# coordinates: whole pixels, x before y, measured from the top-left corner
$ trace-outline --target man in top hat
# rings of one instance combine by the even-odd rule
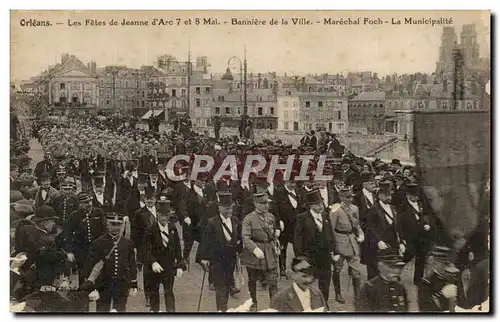
[[[121,209],[122,212],[128,215],[132,215],[135,210],[139,208],[139,202],[140,196],[138,188],[138,179],[134,175],[135,168],[133,162],[127,162],[125,170],[120,182],[120,187],[118,200],[121,207],[117,206],[117,210]]]
[[[48,173],[44,173],[38,178],[40,185],[35,195],[35,208],[51,203],[51,201],[60,195],[59,191],[54,188],[50,186],[50,176]]]
[[[298,193],[297,184],[294,177],[298,176],[298,171],[292,171],[290,179],[285,181],[284,186],[276,191],[276,196],[275,201],[278,218],[278,222],[283,222],[284,228],[280,236],[281,249],[280,262],[280,267],[281,275],[286,277],[286,256],[288,244],[293,242],[293,236],[295,229],[297,217],[303,210],[302,202]]]
[[[250,178],[247,180],[240,180],[234,186],[234,190],[233,199],[235,203],[234,215],[241,220],[249,213],[254,210],[251,188]],[[241,179],[242,175],[242,170],[239,177]]]
[[[323,200],[320,191],[316,189],[307,192],[304,196],[304,206],[309,209],[298,216],[297,222],[295,227],[293,244],[294,248],[294,252],[296,256],[303,256],[307,257],[314,270],[314,277],[318,279],[318,285],[325,301],[328,302],[329,294],[329,289],[332,271],[331,266],[333,251],[333,243],[331,226],[330,221],[326,212]]]
[[[374,278],[377,274],[376,254],[378,250],[382,250],[390,248],[399,249],[403,255],[405,252],[405,241],[400,238],[400,219],[396,211],[395,207],[391,205],[391,182],[380,182],[376,201],[373,206],[369,209],[366,219],[367,248],[364,258],[364,262],[367,266],[368,275],[368,279]]]
[[[113,301],[113,309],[119,312],[125,312],[128,296],[135,296],[137,293],[137,269],[133,244],[130,240],[122,236],[124,225],[123,215],[116,213],[111,213],[106,216],[107,228],[107,232],[92,242],[85,264],[83,271],[84,278],[89,277],[97,263],[102,261],[102,268],[97,278],[91,287],[99,292],[99,298],[96,303],[96,312],[110,312],[111,308],[111,301]]]
[[[434,226],[431,222],[431,217],[429,214],[428,209],[424,208],[419,196],[419,186],[415,183],[408,183],[406,186],[406,198],[402,203],[398,212],[400,216],[401,237],[406,243],[407,249],[405,255],[405,260],[409,260],[415,257],[415,268],[413,281],[415,285],[419,284],[423,276],[426,257],[430,249],[432,241],[432,227]]]
[[[393,177],[394,189],[392,199],[392,203],[396,208],[397,210],[401,210],[402,205],[406,199],[406,193],[403,175],[399,173],[396,173]]]
[[[333,261],[334,265],[333,282],[336,295],[336,301],[343,304],[345,301],[341,293],[340,274],[344,265],[344,261],[347,261],[349,268],[349,274],[352,278],[355,300],[358,295],[360,287],[361,272],[360,263],[360,244],[364,242],[365,237],[359,222],[359,212],[357,207],[352,204],[352,190],[345,186],[340,189],[340,196],[341,202],[332,206],[329,214],[334,243],[334,252]]]
[[[37,178],[41,178],[42,174],[46,173],[50,174],[53,173],[54,165],[52,159],[51,153],[47,151],[44,155],[44,160],[41,161],[37,163],[35,167],[34,174]]]
[[[144,266],[144,277],[145,289],[148,289],[151,308],[151,312],[159,312],[160,301],[159,294],[159,285],[163,284],[166,312],[175,312],[175,299],[173,291],[174,283],[174,277],[181,277],[185,268],[182,256],[180,240],[176,227],[168,221],[172,212],[169,199],[168,201],[161,196],[157,208],[157,220],[146,231],[144,238],[144,254],[143,258]]]
[[[167,201],[165,197],[157,200],[157,196],[155,192],[152,188],[148,187],[147,186],[145,195],[144,206],[137,210],[134,214],[131,226],[132,230],[131,237],[134,247],[137,251],[137,262],[140,267],[144,262],[146,254],[144,240],[147,230],[157,222],[158,214],[159,213],[158,208]],[[149,282],[149,278],[151,274],[151,268],[145,266],[143,271],[144,279],[146,303],[148,307],[150,303]]]
[[[78,199],[74,194],[76,188],[71,180],[66,180],[61,183],[61,195],[53,199],[50,205],[54,210],[59,218],[59,223],[63,228],[66,224],[66,222],[69,218],[71,213],[79,209],[79,203]]]
[[[217,311],[227,311],[227,304],[229,295],[235,294],[234,279],[233,275],[236,263],[237,256],[242,250],[241,224],[238,219],[232,215],[234,204],[232,200],[232,196],[230,192],[218,192],[217,196],[218,214],[209,219],[204,231],[199,251],[199,256],[201,263],[206,269],[210,269],[215,288],[216,303]]]
[[[455,305],[457,298],[457,286],[460,270],[454,266],[455,257],[454,250],[448,247],[436,245],[431,251],[428,258],[424,275],[418,287],[418,297],[419,307],[421,312],[431,312],[454,311]]]
[[[324,312],[327,307],[327,302],[323,297],[322,292],[313,286],[315,279],[314,273],[315,269],[309,262],[307,258],[302,256],[298,256],[292,260],[291,267],[293,273],[292,277],[294,281],[292,285],[279,291],[271,301],[270,308],[282,312],[312,312],[310,311]]]
[[[93,183],[92,192],[91,190],[91,195],[93,199],[93,205],[94,207],[102,209],[104,213],[108,213],[113,211],[114,206],[113,199],[113,192],[106,191],[105,177],[103,172],[96,172],[94,176]]]
[[[252,306],[252,310],[257,310],[257,305],[256,286],[257,280],[260,276],[264,276],[268,286],[270,299],[277,291],[277,270],[280,248],[278,239],[280,232],[276,219],[269,211],[269,199],[264,187],[257,185],[256,184],[253,197],[254,198],[255,210],[249,214],[243,219],[242,228],[243,251],[241,257],[241,263],[247,267],[248,277],[248,287],[253,302]]]
[[[66,239],[65,249],[67,253],[68,261],[75,263],[79,273],[79,285],[81,286],[87,277],[82,274],[83,265],[88,254],[92,243],[98,238],[106,232],[106,222],[103,210],[92,206],[92,196],[85,192],[78,193],[79,209],[70,214],[64,230]]]
[[[388,248],[383,250],[379,250],[377,254],[378,269],[379,274],[368,281],[361,289],[359,297],[357,301],[356,310],[358,312],[409,312],[409,303],[407,295],[407,291],[400,281],[401,271],[405,264],[397,249]]]

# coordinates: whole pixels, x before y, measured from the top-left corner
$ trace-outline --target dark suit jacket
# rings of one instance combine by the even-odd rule
[[[284,233],[293,234],[295,227],[298,214],[303,211],[302,204],[299,189],[296,189],[297,198],[298,200],[296,209],[294,208],[290,201],[286,188],[283,186],[275,191],[275,201],[277,209],[278,221],[282,220],[285,226]]]
[[[236,208],[235,206],[233,214],[241,220],[249,213],[255,210],[255,206],[254,205],[251,191],[246,189],[242,188],[240,183],[238,181],[238,185],[233,188],[233,199],[236,203]],[[249,183],[249,187],[251,190],[251,186]]]
[[[321,232],[319,230],[312,215],[308,211],[299,215],[296,223],[293,242],[294,253],[298,256],[307,256],[311,261],[311,265],[316,266],[327,264],[331,262],[331,257],[330,253],[333,252],[334,245],[333,234],[328,214],[325,210],[322,215],[323,221],[323,228]]]
[[[400,238],[406,242],[406,248],[405,257],[410,260],[415,254],[416,248],[424,250],[429,246],[432,240],[432,233],[433,224],[429,215],[421,202],[419,202],[420,212],[417,212],[414,207],[410,205],[406,198],[401,204],[399,213],[399,226],[398,230],[400,233]],[[432,228],[428,231],[425,231],[424,226],[428,225]],[[420,219],[418,221],[416,216]]]
[[[280,312],[303,312],[303,308],[301,303],[292,285],[279,291],[275,295],[271,301],[270,308],[277,310]],[[310,287],[311,297],[311,309],[317,309],[322,307],[326,307],[325,301],[320,291],[314,287]]]
[[[144,253],[144,237],[146,233],[147,229],[156,223],[156,219],[153,214],[149,211],[147,207],[143,207],[135,211],[133,221],[131,221],[131,239],[135,248],[137,248],[138,262],[142,262],[143,257]]]
[[[359,191],[355,196],[353,200],[353,204],[358,207],[359,213],[360,225],[363,230],[365,229],[369,210],[373,205],[370,202],[365,196],[362,191]],[[375,193],[372,193],[373,197],[373,204],[377,203],[377,198]],[[365,233],[366,235],[366,230]]]
[[[163,244],[161,234],[158,223],[156,223],[149,227],[146,232],[144,238],[144,264],[150,266],[147,268],[151,269],[151,265],[155,262],[157,262],[161,265],[165,272],[170,272],[175,273],[176,268],[186,269],[182,257],[180,239],[176,227],[170,223],[168,227],[168,237],[169,241],[166,248]]]
[[[120,187],[117,199],[118,199],[117,204],[120,204],[117,208],[122,210],[126,214],[128,215],[136,210],[140,207],[140,197],[139,192],[137,186],[137,179],[133,177],[133,182],[131,186],[130,179],[122,177],[120,181]]]
[[[309,142],[309,144],[315,151],[317,148],[317,139],[315,135],[312,135]]]
[[[232,229],[232,239],[228,242],[225,237],[220,215],[218,215],[209,219],[209,220],[204,230],[202,240],[199,249],[199,254],[198,256],[200,260],[209,260],[213,264],[217,265],[218,264],[223,265],[227,262],[236,260],[236,254],[241,253],[243,248],[241,230],[241,222],[235,217],[231,217]]]

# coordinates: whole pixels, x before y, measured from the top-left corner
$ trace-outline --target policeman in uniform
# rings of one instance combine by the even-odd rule
[[[248,277],[248,287],[253,302],[251,310],[257,310],[257,302],[256,289],[257,279],[262,275],[265,279],[269,288],[269,295],[271,299],[278,290],[277,281],[277,270],[280,248],[278,239],[280,231],[277,227],[276,219],[269,211],[269,199],[267,193],[266,188],[255,184],[254,189],[253,197],[255,205],[255,210],[249,214],[243,219],[242,228],[243,251],[240,262],[247,267]]]
[[[106,221],[105,216],[102,210],[92,206],[92,197],[86,192],[80,192],[78,196],[80,208],[72,213],[65,227],[66,243],[65,249],[67,253],[68,261],[75,262],[80,274],[79,275],[79,283],[80,287],[84,283],[86,276],[81,272],[91,245],[94,241],[106,232]]]
[[[64,226],[66,222],[69,218],[71,213],[79,209],[79,203],[78,198],[74,195],[75,187],[71,180],[66,180],[61,183],[61,195],[52,200],[51,205],[60,219],[59,225]]]
[[[390,248],[378,251],[377,256],[379,275],[371,279],[361,288],[355,311],[362,312],[408,312],[408,303],[407,292],[400,280],[401,271],[405,264],[401,257],[397,248]]]
[[[135,296],[137,293],[137,269],[133,244],[129,239],[122,237],[124,220],[123,215],[116,213],[111,213],[106,216],[107,222],[107,232],[97,239],[91,244],[89,254],[85,262],[84,274],[85,278],[89,277],[97,263],[102,263],[102,267],[96,280],[93,286],[99,293],[99,298],[96,304],[96,312],[109,312],[111,309],[111,301],[113,301],[113,309],[119,312],[125,312],[128,296]]]
[[[349,274],[352,278],[355,300],[359,292],[361,275],[360,270],[360,248],[359,244],[363,242],[365,237],[359,223],[359,212],[357,207],[351,203],[353,195],[349,187],[345,186],[340,188],[339,193],[341,203],[333,205],[330,209],[330,222],[333,233],[334,245],[334,257],[333,255],[334,267],[333,282],[336,295],[336,301],[343,304],[345,301],[341,293],[340,274],[344,265],[344,261],[347,261],[349,268]]]

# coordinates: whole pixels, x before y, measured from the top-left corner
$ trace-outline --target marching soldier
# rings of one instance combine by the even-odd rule
[[[106,223],[104,213],[101,209],[92,206],[92,197],[86,192],[82,192],[78,194],[79,204],[80,208],[72,213],[65,226],[66,243],[65,248],[69,262],[74,262],[79,272],[79,286],[83,285],[86,277],[82,272],[83,266],[90,249],[92,243],[98,238],[106,232]]]
[[[328,215],[325,211],[323,200],[318,189],[305,193],[303,203],[309,210],[299,215],[297,221],[294,234],[294,253],[298,256],[303,256],[307,257],[314,270],[314,277],[318,279],[318,285],[325,301],[328,303],[330,282],[332,273],[331,266],[333,251],[332,231]]]
[[[79,205],[78,198],[74,194],[76,188],[71,180],[65,180],[61,185],[61,195],[53,199],[50,204],[53,208],[59,218],[58,224],[63,228],[66,224],[67,220],[70,218],[70,214],[79,209]]]
[[[159,200],[157,217],[157,221],[147,229],[144,239],[144,269],[149,271],[149,277],[143,281],[148,283],[148,289],[152,312],[159,312],[160,299],[159,296],[159,287],[162,283],[165,300],[166,312],[175,312],[175,299],[173,291],[174,283],[174,277],[181,277],[186,268],[182,258],[180,239],[176,227],[169,222],[171,214],[170,202],[161,196]]]
[[[378,197],[376,202],[370,209],[367,215],[366,229],[367,233],[367,255],[365,261],[368,271],[368,278],[370,279],[377,275],[376,271],[377,267],[376,256],[378,250],[382,250],[390,248],[395,248],[400,250],[401,254],[405,254],[405,241],[400,239],[400,225],[398,216],[396,212],[395,207],[391,205],[391,182],[381,182],[379,185]]]
[[[100,262],[102,263],[102,268],[93,286],[99,293],[99,298],[96,304],[96,312],[110,312],[111,308],[111,301],[113,301],[113,309],[119,312],[125,312],[128,296],[135,296],[137,293],[137,269],[133,245],[129,239],[122,237],[124,216],[117,213],[112,213],[107,215],[107,232],[97,239],[92,242],[83,272],[84,277],[89,277],[94,267]]]
[[[359,292],[361,275],[360,268],[360,249],[359,244],[363,243],[365,237],[359,223],[359,215],[358,208],[352,204],[352,193],[350,187],[342,187],[340,191],[341,204],[334,204],[330,210],[330,219],[334,242],[334,252],[333,261],[334,265],[333,282],[336,295],[336,301],[342,304],[346,302],[341,294],[340,275],[344,265],[344,261],[347,261],[349,268],[349,274],[352,278],[355,300]]]
[[[386,248],[388,249],[380,250],[377,254],[378,267],[379,275],[367,281],[360,290],[359,299],[357,300],[356,311],[359,312],[409,312],[409,303],[407,295],[407,291],[400,281],[400,277],[401,271],[405,264],[397,249]]]
[[[241,223],[237,218],[232,216],[233,207],[232,196],[230,192],[218,192],[218,207],[219,215],[210,218],[205,228],[199,252],[202,265],[207,269],[209,268],[214,282],[217,311],[227,311],[227,304],[229,295],[235,293],[233,276],[238,254],[242,252]]]
[[[252,310],[257,310],[257,305],[256,286],[258,278],[262,275],[266,281],[268,286],[270,299],[277,291],[277,269],[280,250],[278,238],[280,233],[274,216],[269,213],[269,200],[265,188],[256,184],[253,197],[255,205],[255,210],[244,218],[242,225],[242,230],[243,250],[241,258],[242,264],[247,267],[248,277],[248,286],[252,301]]]

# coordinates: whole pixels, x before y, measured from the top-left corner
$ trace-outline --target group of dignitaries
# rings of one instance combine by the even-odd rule
[[[142,271],[146,304],[153,313],[160,310],[159,285],[163,285],[166,311],[175,312],[174,280],[188,270],[194,241],[200,243],[194,260],[206,270],[210,287],[215,293],[217,311],[226,311],[229,297],[239,293],[233,274],[239,261],[246,267],[248,287],[252,301],[251,311],[258,310],[257,284],[268,289],[271,307],[279,311],[304,311],[327,307],[332,283],[337,303],[344,304],[340,274],[346,262],[358,311],[410,311],[407,293],[400,280],[401,269],[411,260],[415,261],[414,283],[418,288],[420,311],[444,311],[452,309],[460,293],[457,289],[459,272],[456,253],[467,252],[466,267],[488,259],[485,237],[488,233],[487,223],[458,250],[439,246],[440,226],[423,194],[411,167],[402,167],[397,159],[388,164],[378,160],[371,162],[350,154],[327,158],[324,174],[334,175],[332,181],[315,180],[315,166],[309,167],[309,181],[297,181],[299,165],[285,181],[283,171],[270,178],[265,171],[251,175],[248,181],[234,180],[229,175],[215,181],[212,173],[200,174],[190,181],[190,163],[167,169],[168,160],[175,154],[211,153],[216,161],[231,153],[243,156],[254,153],[287,155],[311,152],[309,147],[295,149],[272,142],[250,147],[240,142],[215,142],[209,147],[178,143],[175,136],[138,137],[75,124],[62,128],[52,124],[40,129],[38,136],[46,151],[45,158],[31,170],[30,158],[19,155],[11,163],[11,214],[13,245],[11,260],[11,296],[16,303],[26,303],[27,310],[41,311],[88,310],[88,300],[78,300],[79,308],[69,304],[71,295],[61,296],[58,290],[76,288],[68,282],[72,273],[78,273],[78,290],[72,293],[85,294],[84,299],[95,300],[97,312],[125,311],[128,297],[137,294],[137,275]],[[279,277],[294,280],[290,287],[278,291]],[[140,150],[119,148],[132,137]],[[170,181],[168,171],[187,176],[184,181]],[[361,265],[366,265],[368,281],[362,285]],[[287,248],[291,244],[295,257],[287,260]],[[164,142],[169,148],[161,149]],[[312,283],[317,280],[318,290]]]

